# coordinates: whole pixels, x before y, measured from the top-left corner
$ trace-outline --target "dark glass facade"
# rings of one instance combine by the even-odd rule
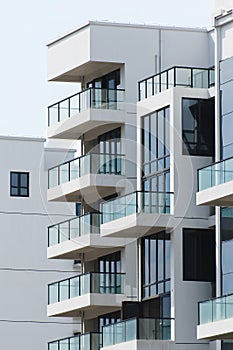
[[[182,98],[182,129],[183,151],[183,155],[200,156],[214,156],[214,117],[214,99],[194,99]]]
[[[232,133],[233,127],[233,93],[232,95],[233,87],[233,57],[220,62],[220,81],[221,103],[221,154],[222,160],[233,156],[233,131]]]

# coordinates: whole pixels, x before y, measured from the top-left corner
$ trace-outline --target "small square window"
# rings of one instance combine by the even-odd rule
[[[29,173],[25,172],[10,172],[10,196],[23,197],[29,197]]]

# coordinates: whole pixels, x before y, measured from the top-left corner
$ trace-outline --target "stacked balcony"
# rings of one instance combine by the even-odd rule
[[[171,343],[171,327],[172,319],[168,319],[164,318],[163,319],[145,318],[133,318],[103,327],[103,348],[106,350],[112,350],[116,349],[123,350],[130,349],[135,350],[152,349],[158,350],[164,347],[166,342]]]
[[[72,139],[76,139],[85,133],[95,130],[95,133],[98,133],[98,129],[105,130],[105,132],[125,123],[124,105],[124,89],[112,89],[88,88],[80,92],[54,104],[48,107],[48,137],[51,138]]]
[[[83,199],[88,203],[92,203],[98,201],[100,198],[111,195],[122,189],[122,179],[124,179],[124,155],[102,154],[90,153],[86,155],[79,157],[49,169],[48,187],[49,187],[47,195],[49,201],[59,201],[78,202]]]
[[[197,201],[197,205],[225,206],[228,207],[233,206],[233,157],[228,159],[214,163],[206,167],[202,168],[198,170],[198,186]]]
[[[48,228],[48,243],[47,256],[48,258],[67,259],[81,259],[81,254],[85,254],[85,261],[93,260],[102,255],[108,254],[113,251],[122,247],[127,243],[125,239],[105,238],[100,236],[100,227],[102,216],[100,213],[89,213],[84,215],[53,225]]]
[[[81,315],[85,315],[85,319],[94,318],[102,314],[116,311],[121,309],[122,300],[126,300],[124,283],[125,275],[122,273],[96,273],[91,272],[53,283],[48,285],[48,303],[47,312],[48,316],[57,316],[80,317]]]
[[[233,339],[233,294],[215,298],[199,303],[199,324],[197,328],[197,339],[208,339],[212,340],[225,339]]]
[[[139,83],[139,101],[146,99],[168,89],[179,86],[179,87],[196,88],[203,88],[207,89],[213,87],[215,83],[215,79],[214,68],[202,68],[180,67],[174,67],[142,80]]]
[[[103,223],[101,226],[101,235],[108,237],[121,237],[138,238],[147,234],[159,232],[173,226],[172,219],[174,197],[173,193],[137,191],[134,192],[103,203],[102,205],[103,219]]]

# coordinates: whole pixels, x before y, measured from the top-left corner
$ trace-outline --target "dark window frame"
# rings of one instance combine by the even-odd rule
[[[13,197],[25,197],[25,198],[29,197],[29,172],[11,171],[10,174],[10,196]],[[26,182],[26,186],[22,184],[21,174],[22,175],[26,175],[27,179]],[[17,177],[17,185],[14,185],[12,184],[14,175],[18,176]],[[24,194],[23,195],[22,190],[26,190],[26,194]],[[14,191],[15,190],[17,191]]]
[[[142,285],[141,283],[142,296],[142,300],[145,300],[149,298],[158,296],[159,295],[163,295],[170,292],[170,286],[168,289],[166,284],[170,284],[171,279],[171,275],[170,266],[169,269],[170,273],[167,279],[166,274],[167,270],[166,267],[167,263],[170,264],[170,258],[168,262],[166,260],[166,241],[170,242],[170,234],[163,231],[158,233],[142,238],[141,243],[141,260],[142,262],[141,267]],[[151,260],[151,253],[150,242],[151,240],[156,241],[156,250],[154,258],[156,259],[156,270],[155,268],[156,279],[151,282],[151,271],[152,265]],[[162,241],[163,266],[162,279],[159,279],[159,266],[158,241]],[[148,264],[146,262],[145,245],[146,239],[148,242]],[[148,269],[147,273],[148,277],[148,283],[145,283],[145,270],[147,265],[148,265]],[[146,295],[146,287],[148,290],[148,295]],[[160,286],[162,286],[162,290],[158,290]],[[156,289],[154,294],[153,289]]]
[[[214,157],[215,153],[214,141],[215,125],[215,118],[214,116],[215,112],[214,97],[207,98],[182,97],[181,101],[182,121],[181,119],[182,131],[182,155],[197,156],[205,156]],[[198,115],[196,119],[196,126],[194,125],[193,129],[184,129],[184,122],[185,118],[184,109],[184,100],[193,101],[197,101]],[[204,116],[202,115],[203,111],[200,109],[203,108],[204,102],[212,103],[212,126],[210,124],[211,118],[206,119],[206,115]],[[212,127],[212,143],[209,139],[209,145],[203,142],[203,138],[200,131],[204,129],[208,130],[208,137],[211,131],[210,126]],[[190,142],[187,137],[187,134],[194,135],[196,134],[196,141]],[[202,118],[205,123],[207,119],[206,128],[203,128],[202,122],[201,124]],[[195,145],[195,148],[191,149],[191,144],[194,148]],[[204,150],[204,147],[207,147],[207,150]],[[210,112],[208,112],[207,115],[210,115]]]
[[[182,237],[182,255],[183,253],[182,261],[183,281],[214,282],[216,277],[215,266],[215,234],[214,230],[210,229],[190,228],[183,228]]]

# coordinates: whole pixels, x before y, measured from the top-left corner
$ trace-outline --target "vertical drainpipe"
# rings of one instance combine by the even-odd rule
[[[221,28],[218,24],[216,17],[215,19],[215,161],[219,161],[221,156],[220,152],[221,150],[221,126],[220,105],[220,64],[219,64],[221,57]],[[221,234],[220,227],[220,207],[215,207],[216,213],[216,296],[221,296],[221,237],[220,232]]]
[[[221,48],[221,28],[218,24],[217,18],[214,19],[215,35],[215,161],[219,161],[221,156],[221,132],[220,99],[220,70]],[[221,236],[220,213],[220,208],[218,205],[215,209],[215,240],[216,262],[216,297],[221,296],[222,291],[221,284]],[[216,344],[216,350],[221,350],[222,346],[221,345],[221,341],[217,339]]]

